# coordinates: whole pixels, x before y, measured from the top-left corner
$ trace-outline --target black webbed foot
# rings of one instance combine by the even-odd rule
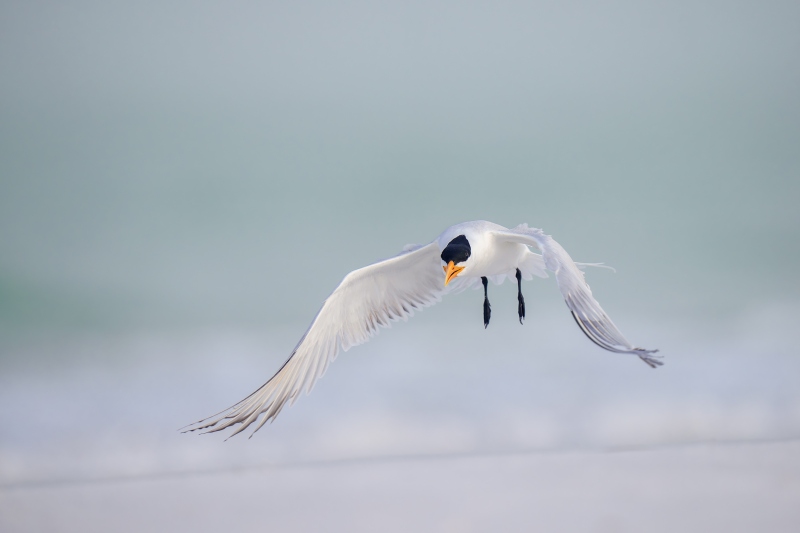
[[[518,312],[520,324],[522,324],[525,317],[525,305],[524,298],[521,291],[521,281],[522,279],[521,272],[518,268],[516,271],[516,278],[518,282]]]
[[[483,305],[483,309],[484,325],[487,329],[490,320],[491,314],[491,306],[488,299],[488,281],[487,277],[481,277],[484,289],[484,295],[485,297]]]

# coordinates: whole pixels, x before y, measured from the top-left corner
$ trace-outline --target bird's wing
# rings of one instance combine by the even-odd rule
[[[190,425],[186,431],[205,430],[209,432],[219,431],[236,424],[242,424],[231,436],[240,432],[264,415],[253,433],[278,414],[287,402],[293,403],[304,388],[307,394],[341,349],[347,350],[351,347],[365,342],[378,332],[378,327],[390,327],[390,322],[413,316],[415,310],[432,305],[440,300],[446,290],[438,245],[434,243],[415,248],[408,247],[399,255],[349,273],[327,299],[287,361],[271,379],[245,399],[218,414]]]
[[[594,298],[582,272],[561,245],[540,229],[530,228],[524,224],[512,229],[492,231],[493,237],[501,241],[521,243],[530,246],[534,246],[540,250],[546,267],[554,273],[560,290],[576,322],[589,339],[599,346],[611,352],[636,354],[652,368],[663,364],[655,354],[658,350],[649,350],[633,346],[623,335]]]

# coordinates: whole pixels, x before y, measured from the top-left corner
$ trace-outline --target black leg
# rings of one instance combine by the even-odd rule
[[[518,268],[516,271],[516,278],[518,282],[518,312],[519,316],[520,324],[522,324],[525,317],[525,304],[523,296],[521,290],[521,282],[522,278],[521,273]]]
[[[483,307],[484,325],[487,329],[490,320],[491,314],[491,306],[488,299],[488,281],[487,277],[481,277],[484,289],[484,293],[485,297]]]

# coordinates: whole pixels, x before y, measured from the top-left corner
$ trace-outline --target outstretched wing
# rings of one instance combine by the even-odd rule
[[[582,272],[561,245],[540,229],[530,228],[524,224],[512,229],[492,231],[493,237],[502,241],[521,243],[538,248],[541,252],[546,267],[554,273],[560,290],[576,322],[589,339],[599,346],[611,352],[636,354],[652,368],[664,364],[654,354],[659,350],[649,350],[633,346],[623,335],[594,298]]]
[[[253,433],[278,414],[287,402],[293,403],[304,388],[307,394],[338,354],[340,347],[344,350],[365,342],[378,332],[378,327],[390,327],[390,322],[413,316],[414,310],[429,306],[441,300],[441,296],[446,292],[439,248],[435,242],[415,249],[408,247],[399,255],[354,271],[347,275],[325,302],[286,362],[274,376],[251,395],[222,412],[188,426],[187,431],[206,430],[210,432],[220,431],[236,424],[242,424],[231,436],[235,435],[257,421],[260,415],[264,415]]]

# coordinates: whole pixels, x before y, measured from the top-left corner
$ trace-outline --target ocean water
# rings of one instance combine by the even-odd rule
[[[3,489],[276,465],[398,457],[449,457],[467,454],[653,449],[697,443],[778,441],[800,439],[800,357],[794,337],[800,314],[800,104],[800,40],[796,4],[776,2],[731,5],[709,2],[646,6],[625,2],[591,6],[504,3],[500,6],[315,4],[300,6],[110,5],[87,2],[68,7],[17,5],[0,7],[0,485]],[[573,323],[551,278],[525,284],[529,320],[517,325],[513,286],[490,287],[493,323],[483,330],[480,292],[458,294],[339,357],[313,391],[252,437],[180,434],[178,428],[236,402],[264,382],[279,367],[326,296],[349,271],[398,252],[405,244],[429,242],[451,224],[478,218],[512,227],[524,221],[553,235],[577,261],[604,262],[616,268],[586,273],[595,295],[630,340],[663,353],[665,366],[654,371],[635,358],[605,353],[585,339]]]

